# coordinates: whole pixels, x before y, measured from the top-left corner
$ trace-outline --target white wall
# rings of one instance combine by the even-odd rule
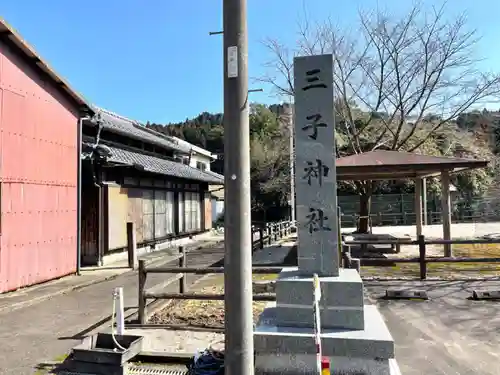
[[[205,170],[210,171],[210,164],[212,160],[210,157],[204,155],[193,153],[191,156],[190,165],[191,167],[196,168],[197,166],[197,162],[201,162],[205,164],[206,168]]]
[[[224,211],[224,201],[215,199],[212,199],[212,221],[216,221],[220,214],[222,214]]]

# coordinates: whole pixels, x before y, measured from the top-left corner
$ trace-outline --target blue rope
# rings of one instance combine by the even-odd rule
[[[224,355],[218,352],[212,352],[207,350],[200,354],[198,358],[193,358],[193,362],[188,366],[190,375],[224,375]]]

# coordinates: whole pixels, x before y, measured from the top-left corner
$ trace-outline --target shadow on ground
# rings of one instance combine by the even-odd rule
[[[396,356],[402,372],[407,375],[434,374],[500,374],[497,364],[500,357],[500,339],[497,333],[500,329],[500,302],[492,301],[473,301],[469,299],[473,290],[500,290],[500,282],[497,277],[483,281],[386,281],[364,281],[366,302],[377,305],[384,317],[396,343]],[[380,300],[387,289],[408,290],[425,290],[429,297],[429,301],[389,300]]]

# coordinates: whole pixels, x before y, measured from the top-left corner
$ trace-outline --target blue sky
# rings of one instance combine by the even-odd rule
[[[0,13],[38,52],[52,67],[91,102],[125,116],[139,120],[161,123],[176,122],[195,116],[203,111],[222,112],[222,36],[209,36],[208,32],[222,29],[222,0],[87,0],[83,2],[63,0],[1,0]],[[330,17],[344,27],[355,25],[359,9],[373,9],[377,6],[390,8],[392,13],[402,12],[412,4],[412,0],[248,0],[249,56],[249,70],[252,77],[262,76],[266,71],[264,64],[270,57],[261,42],[267,37],[277,38],[284,44],[292,46],[297,38],[297,21],[304,15],[304,7],[310,19],[319,21]],[[482,38],[476,50],[485,59],[481,68],[500,71],[500,47],[498,49],[500,4],[498,0],[483,0],[479,1],[451,0],[447,6],[450,16],[459,12],[466,12],[470,28],[476,28]],[[269,87],[254,84],[252,88],[264,88],[264,93],[252,93],[252,101],[267,103],[278,102]],[[433,0],[424,0],[424,4],[432,4]]]

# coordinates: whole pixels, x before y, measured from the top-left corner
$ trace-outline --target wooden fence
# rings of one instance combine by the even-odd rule
[[[188,293],[187,274],[195,274],[200,275],[224,273],[224,267],[203,267],[189,268],[187,264],[186,250],[183,246],[179,246],[178,250],[178,254],[151,254],[139,259],[138,270],[138,320],[141,325],[146,324],[147,312],[147,299],[153,299],[157,300],[164,299],[188,299],[211,300],[223,300],[224,294],[210,294]],[[252,242],[252,251],[262,248],[267,244],[271,244],[291,234],[292,226],[291,222],[280,222],[252,227],[252,234],[259,233],[258,238]],[[168,274],[175,274],[163,283],[162,283],[146,289],[146,284],[148,275],[153,273]],[[279,273],[283,267],[255,267],[252,272],[262,274]],[[158,291],[175,282],[178,282],[178,293],[169,293]],[[255,295],[253,300],[260,301],[271,301],[275,300],[275,296],[265,295]],[[165,267],[164,264],[178,259],[178,267]],[[156,261],[161,260],[161,265]]]
[[[420,273],[420,279],[424,281],[427,277],[427,264],[432,263],[500,263],[500,257],[434,257],[436,256],[427,257],[426,245],[449,245],[468,244],[472,245],[489,244],[500,244],[500,239],[455,240],[444,240],[440,239],[432,240],[426,240],[424,235],[419,235],[416,241],[390,240],[367,240],[345,241],[343,244],[343,266],[347,268],[358,268],[361,266],[388,266],[400,263],[414,263],[419,264]],[[366,258],[356,259],[351,256],[351,246],[362,246],[364,245],[417,245],[419,249],[419,256],[408,258]]]

